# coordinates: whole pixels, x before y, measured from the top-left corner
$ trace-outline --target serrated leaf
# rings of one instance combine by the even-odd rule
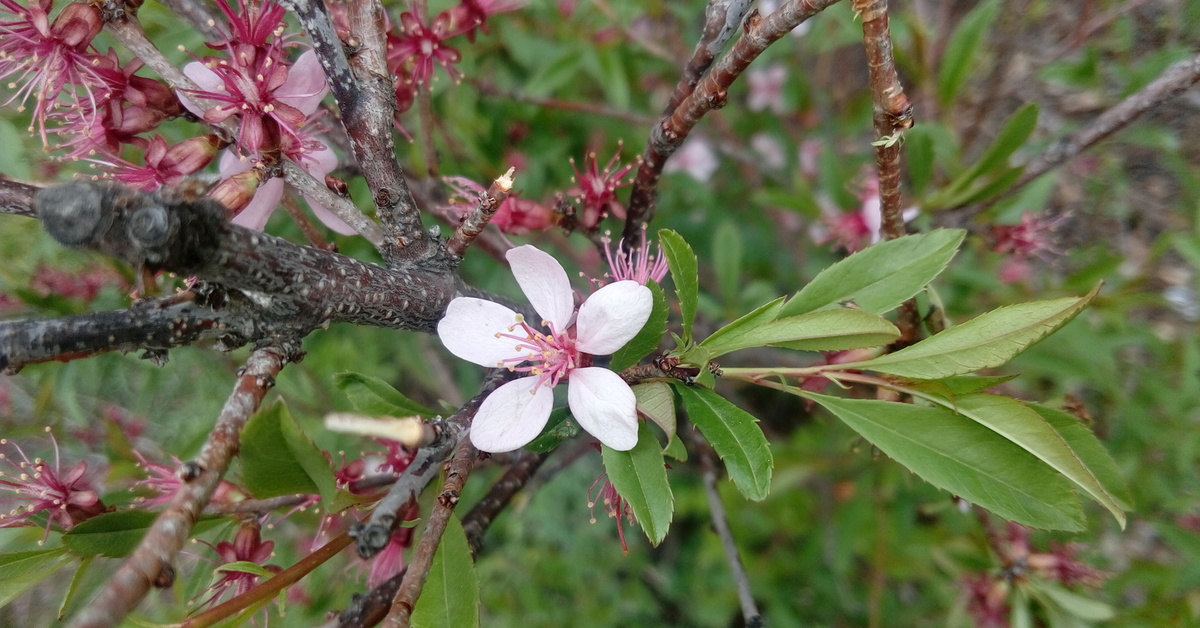
[[[691,333],[697,310],[699,293],[698,278],[698,264],[696,256],[685,240],[676,232],[664,229],[658,232],[659,241],[667,258],[669,269],[681,310],[683,337],[685,341],[691,341]]]
[[[613,370],[619,372],[638,363],[648,355],[657,350],[666,334],[666,327],[668,316],[668,309],[664,292],[658,284],[652,280],[646,286],[651,290],[653,301],[652,311],[644,326],[632,340],[612,355],[609,366]]]
[[[674,500],[667,478],[663,455],[657,439],[647,424],[639,423],[638,443],[630,451],[618,451],[602,445],[602,457],[608,478],[616,491],[632,510],[635,518],[652,545],[657,546],[665,537],[669,528],[674,510]]]
[[[749,499],[760,501],[769,494],[773,463],[768,441],[757,423],[757,419],[711,390],[694,386],[686,386],[681,383],[674,387],[682,399],[690,420],[699,430],[725,464],[730,478],[741,493]]]
[[[876,244],[854,254],[824,270],[785,304],[778,314],[780,317],[793,316],[835,306],[851,300],[858,309],[875,314],[887,312],[918,293],[943,270],[954,255],[965,236],[965,230],[937,230],[924,234],[911,235]]]
[[[822,405],[883,452],[931,484],[987,509],[1004,518],[1033,527],[1077,531],[1084,529],[1083,512],[1067,480],[1031,454],[988,428],[948,409],[873,400],[844,399],[807,392],[807,397]]]
[[[994,20],[999,8],[999,2],[992,1],[979,4],[965,16],[951,35],[942,58],[941,68],[939,73],[937,90],[939,102],[944,106],[952,103],[964,82],[975,66],[975,60],[989,26]]]
[[[777,318],[783,306],[784,297],[779,297],[742,316],[717,330],[699,344],[706,345],[716,345],[724,343],[726,336],[740,333],[746,328],[753,328],[767,323]]]
[[[1123,509],[1063,436],[1037,412],[1015,399],[998,395],[976,393],[962,396],[954,401],[954,409],[965,416],[985,426],[1018,445],[1066,477],[1112,513],[1123,529],[1126,521]]]
[[[674,403],[674,395],[669,385],[663,382],[647,382],[632,387],[636,400],[636,409],[661,428],[669,441],[674,438],[676,431],[676,415]]]
[[[1127,485],[1111,455],[1091,430],[1075,417],[1061,410],[1038,404],[1025,404],[1049,423],[1062,437],[1122,510],[1128,511],[1133,509],[1132,498]]]
[[[1017,377],[1016,373],[1002,376],[979,376],[973,375],[955,376],[937,380],[904,379],[899,382],[903,387],[930,393],[952,401],[958,396],[983,391],[1010,381]]]
[[[821,351],[880,346],[885,345],[899,337],[899,331],[892,323],[874,314],[854,309],[836,309],[811,312],[801,315],[781,318],[756,326],[744,326],[730,333],[724,334],[720,341],[711,345],[708,338],[700,344],[709,350],[712,359],[735,350],[772,345],[798,350]]]
[[[415,415],[426,417],[436,416],[437,412],[408,398],[402,393],[379,378],[353,372],[343,372],[335,375],[334,382],[336,387],[345,393],[357,411],[370,416],[386,416],[403,417]]]
[[[568,407],[560,407],[553,410],[542,433],[535,439],[525,446],[525,448],[536,453],[547,453],[553,450],[560,444],[578,433],[579,427],[571,418],[571,414]]]
[[[142,510],[127,510],[102,514],[88,519],[75,526],[61,537],[63,544],[74,555],[81,557],[103,556],[113,558],[120,558],[131,554],[159,514]],[[200,517],[193,529],[192,534],[198,534],[221,524],[227,518],[217,515],[205,515]]]
[[[243,486],[258,499],[295,494],[319,494],[327,505],[334,501],[336,485],[329,461],[315,444],[302,431],[283,403],[277,402],[259,410],[250,420],[243,431],[241,453]]]
[[[478,576],[465,533],[458,518],[451,515],[435,555],[421,594],[412,610],[411,625],[415,628],[478,628],[480,620],[479,610],[480,600]]]
[[[1098,287],[1084,297],[1072,297],[1018,304],[999,308],[937,334],[897,352],[849,365],[836,365],[830,368],[868,369],[900,376],[921,379],[940,379],[999,366],[1069,322],[1088,305],[1098,291]]]
[[[57,548],[43,549],[0,554],[0,607],[3,607],[25,591],[54,574],[72,559],[65,546]]]
[[[687,451],[680,438],[676,435],[671,439],[663,450],[664,456],[668,456],[676,460],[683,462],[687,461],[688,457]]]
[[[57,618],[60,622],[64,620],[67,614],[67,610],[79,591],[79,588],[94,561],[94,557],[88,557],[80,560],[73,574],[62,601],[59,606]],[[4,606],[1,602],[0,606]]]

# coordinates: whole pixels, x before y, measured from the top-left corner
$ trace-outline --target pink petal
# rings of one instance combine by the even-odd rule
[[[577,346],[581,351],[595,355],[608,355],[621,348],[633,338],[644,326],[652,310],[653,298],[650,289],[634,281],[626,280],[608,284],[591,295],[580,307],[576,324],[577,334]]]
[[[338,167],[338,160],[336,155],[327,145],[318,150],[306,153],[309,158],[299,163],[304,169],[320,181],[324,181],[325,176]],[[355,229],[343,221],[332,212],[309,196],[304,196],[314,214],[322,223],[335,232],[342,235],[353,235],[357,233]]]
[[[497,453],[515,450],[527,444],[539,435],[545,426],[553,405],[553,391],[547,386],[538,386],[538,377],[524,377],[503,385],[485,399],[473,421],[470,434],[473,444],[482,451]]]
[[[490,301],[467,297],[459,297],[450,302],[444,317],[438,324],[438,334],[444,346],[457,357],[482,366],[497,367],[504,360],[522,356],[516,347],[520,341],[509,338],[498,338],[496,334],[505,333],[516,323],[517,314],[503,305]]]
[[[525,245],[511,249],[506,253],[506,257],[522,290],[534,308],[543,319],[553,324],[556,332],[560,332],[568,326],[574,313],[574,297],[567,274],[560,264],[551,256],[531,245]]]
[[[578,368],[571,372],[568,388],[568,404],[574,417],[581,427],[612,449],[623,451],[631,450],[637,443],[636,397],[630,387],[615,373],[607,369],[598,367]]]
[[[298,109],[306,115],[311,115],[316,111],[328,90],[324,73],[314,51],[309,50],[299,56],[294,64],[290,67],[287,80],[274,94],[277,99]]]
[[[185,65],[182,72],[195,83],[202,91],[217,92],[224,84],[223,80],[213,71],[200,62],[193,62]],[[185,94],[181,92],[176,92],[183,106],[198,117],[204,117],[205,111]]]
[[[283,179],[273,178],[261,184],[253,199],[240,213],[231,220],[233,224],[259,231],[263,230],[271,215],[278,206],[282,197],[284,186]]]

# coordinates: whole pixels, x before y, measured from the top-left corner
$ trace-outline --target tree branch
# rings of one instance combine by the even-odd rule
[[[513,463],[501,478],[493,484],[486,495],[476,503],[461,521],[473,556],[477,556],[481,549],[483,536],[485,531],[519,491],[526,486],[547,458],[547,455],[526,451],[521,453],[517,461]]]
[[[745,32],[732,48],[708,73],[692,92],[668,115],[652,129],[633,185],[623,235],[625,241],[634,242],[640,236],[642,226],[652,218],[655,208],[657,185],[666,161],[679,147],[702,117],[713,109],[724,106],[728,88],[765,49],[809,18],[839,1],[837,0],[790,0],[765,19],[752,12],[744,24]]]
[[[240,446],[240,432],[250,417],[257,409],[282,368],[298,350],[298,345],[267,346],[254,350],[241,371],[235,389],[227,401],[204,446],[194,462],[199,474],[182,484],[168,508],[159,515],[135,551],[116,572],[96,599],[84,609],[71,625],[77,628],[97,628],[116,625],[136,607],[152,586],[170,586],[173,576],[172,560],[184,545],[197,519],[210,499]]]

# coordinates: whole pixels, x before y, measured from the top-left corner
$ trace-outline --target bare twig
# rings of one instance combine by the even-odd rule
[[[385,238],[378,226],[366,216],[348,199],[335,194],[322,182],[317,180],[293,161],[285,159],[280,164],[283,170],[285,181],[299,192],[308,196],[324,206],[378,248],[385,247]]]
[[[660,115],[664,117],[671,115],[687,96],[692,94],[700,80],[711,65],[713,61],[736,31],[753,3],[753,0],[709,0],[706,10],[705,26],[688,63],[666,107]]]
[[[295,494],[263,499],[247,499],[229,504],[211,504],[204,509],[205,514],[243,514],[247,513],[258,514],[264,514],[279,508],[298,506],[316,498],[312,495],[306,494]]]
[[[294,584],[318,567],[327,562],[351,544],[352,540],[347,533],[342,533],[298,562],[265,580],[249,590],[189,619],[181,624],[181,628],[202,628],[213,625],[259,602],[270,599],[286,588]]]
[[[432,244],[424,232],[418,211],[395,153],[393,122],[396,107],[392,79],[386,68],[383,26],[384,12],[378,0],[357,0],[346,4],[355,53],[349,60],[334,30],[324,3],[319,0],[285,0],[313,41],[314,49],[324,69],[361,171],[372,193],[378,216],[383,225],[386,237],[382,252],[387,260],[421,258],[431,253],[426,245]]]
[[[32,217],[36,216],[33,206],[33,200],[34,196],[40,188],[8,179],[0,178],[0,213]]]
[[[438,546],[461,495],[462,490],[479,453],[468,439],[463,439],[457,448],[451,461],[447,477],[426,525],[424,532],[409,564],[399,590],[394,598],[391,610],[382,625],[389,628],[406,628],[414,605],[422,590]]]
[[[453,260],[461,260],[467,248],[483,230],[512,190],[514,169],[510,167],[507,172],[494,180],[487,190],[480,194],[478,200],[478,205],[475,210],[465,217],[457,227],[454,234],[446,246],[447,252]]]
[[[516,494],[527,485],[532,477],[546,459],[546,455],[526,451],[521,453],[519,458],[489,490],[485,496],[477,502],[461,521],[473,556],[478,555],[481,548],[484,532],[495,518],[509,503]]]
[[[691,94],[686,97],[674,111],[651,130],[631,193],[623,235],[626,241],[633,242],[640,236],[642,226],[653,216],[659,179],[666,161],[679,147],[702,117],[710,111],[725,104],[728,88],[767,47],[784,36],[806,20],[839,0],[789,0],[784,5],[767,17],[763,18],[752,12],[744,24],[745,32],[728,53],[709,71]]]
[[[714,530],[720,539],[735,585],[745,624],[749,628],[764,626],[764,622],[755,602],[746,570],[741,560],[717,486],[718,474],[715,454],[709,445],[699,438],[694,430],[682,430],[685,435],[698,453],[702,470],[702,476]]]
[[[896,134],[912,126],[912,108],[899,81],[892,52],[892,43],[890,38],[887,0],[852,0],[852,9],[861,18],[869,75],[869,83],[874,103],[874,126],[876,133],[875,142],[882,216],[881,233],[885,239],[895,239],[905,234],[900,192],[900,161],[901,143]]]
[[[275,378],[299,346],[265,346],[254,351],[241,371],[235,389],[227,401],[207,441],[193,464],[198,473],[190,481],[182,483],[168,508],[158,517],[134,552],[120,567],[97,598],[82,611],[72,624],[78,628],[96,628],[116,625],[136,607],[152,586],[169,586],[173,575],[172,560],[183,546],[201,512],[210,499],[240,446],[240,432],[267,392],[274,384]]]

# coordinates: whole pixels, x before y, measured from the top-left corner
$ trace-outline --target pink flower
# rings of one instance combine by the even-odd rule
[[[715,172],[719,164],[716,154],[708,141],[702,138],[694,136],[687,140],[665,165],[664,173],[683,172],[700,182],[707,182]]]
[[[582,207],[582,214],[579,218],[579,222],[588,229],[594,228],[606,217],[611,214],[621,218],[625,215],[623,205],[616,199],[616,189],[631,185],[632,181],[622,181],[637,163],[619,166],[620,147],[603,169],[599,169],[596,153],[591,151],[585,156],[584,167],[582,173],[577,167],[573,157],[570,162],[575,174],[573,180],[576,185],[568,191]]]
[[[0,502],[25,502],[23,506],[19,506],[6,513],[0,512],[0,528],[30,525],[28,519],[39,512],[48,511],[49,519],[46,523],[44,540],[48,536],[51,523],[55,523],[63,530],[69,529],[79,522],[105,512],[105,507],[85,476],[88,468],[86,461],[80,461],[65,473],[61,472],[58,445],[51,433],[55,454],[55,462],[52,466],[40,458],[29,460],[22,449],[13,442],[12,446],[20,456],[20,460],[15,462],[0,452],[0,459],[16,470],[16,475],[0,471],[0,491],[9,491],[17,496],[0,498]],[[0,445],[10,444],[9,439],[0,439]]]
[[[489,223],[505,233],[517,235],[543,230],[555,224],[556,218],[554,211],[547,207],[534,201],[521,198],[514,191],[497,209]],[[444,209],[461,218],[477,208],[479,195],[486,191],[485,187],[465,177],[443,177],[443,181],[452,189]]]
[[[35,100],[33,120],[40,130],[43,144],[47,144],[46,121],[51,111],[59,106],[58,96],[71,86],[82,88],[83,98],[71,93],[75,102],[88,101],[94,109],[105,96],[98,96],[91,90],[103,87],[100,76],[93,67],[93,62],[99,55],[92,53],[92,40],[102,29],[103,21],[98,9],[88,3],[76,2],[68,4],[51,23],[49,16],[53,0],[30,0],[24,5],[14,0],[0,0],[0,17],[9,14],[16,18],[0,20],[0,80],[16,76],[9,86],[17,89],[16,93],[2,104],[7,105],[19,98],[22,104],[17,111],[23,111],[31,95]]]
[[[176,185],[185,177],[198,171],[208,165],[217,154],[218,138],[212,135],[191,138],[169,147],[161,136],[157,135],[150,140],[145,153],[143,166],[137,166],[122,159],[113,159],[109,174],[115,179],[145,191],[152,191],[164,186]]]
[[[848,213],[835,210],[825,211],[823,217],[824,225],[814,226],[813,233],[814,238],[818,243],[833,242],[848,253],[854,253],[880,240],[880,231],[882,223],[881,202],[878,178],[872,174],[863,184],[859,194],[860,206],[857,210]],[[902,211],[905,222],[914,219],[919,211],[915,206]]]
[[[452,81],[459,82],[463,75],[455,66],[462,58],[456,49],[445,44],[443,41],[460,33],[451,30],[451,18],[445,13],[439,15],[428,25],[424,17],[418,13],[416,7],[410,5],[410,10],[402,13],[400,17],[401,26],[399,34],[388,33],[387,54],[389,65],[394,71],[402,71],[414,85],[429,86],[434,78],[435,65],[440,65]]]
[[[569,378],[568,404],[574,417],[584,429],[614,450],[630,450],[637,442],[636,400],[630,387],[615,373],[605,368],[591,366],[593,356],[611,354],[631,340],[644,326],[653,305],[649,289],[633,281],[616,281],[598,290],[576,309],[567,273],[552,256],[528,244],[509,250],[506,256],[521,287],[548,329],[548,334],[526,322],[523,316],[496,302],[467,297],[453,299],[438,326],[439,339],[456,356],[482,366],[506,368],[529,375],[502,385],[482,403],[471,428],[471,440],[481,451],[502,452],[520,448],[535,438],[544,427],[554,404],[552,387]]]
[[[263,574],[250,571],[240,567],[236,569],[226,569],[222,567],[231,563],[244,562],[253,563],[266,572],[275,573],[282,571],[281,567],[263,564],[273,556],[274,541],[262,541],[260,534],[260,527],[257,521],[251,521],[243,524],[239,529],[233,542],[221,541],[215,546],[205,543],[218,554],[221,564],[214,571],[220,578],[206,590],[212,592],[208,599],[201,603],[201,607],[214,604],[228,592],[232,591],[234,596],[243,594],[256,585]]]
[[[1037,215],[1025,210],[1018,225],[997,225],[990,228],[993,241],[992,251],[1010,255],[1003,263],[999,277],[1003,283],[1014,283],[1030,278],[1035,270],[1031,260],[1035,259],[1047,264],[1064,253],[1056,244],[1055,230],[1069,218],[1065,215],[1052,218]]]
[[[649,247],[645,237],[644,225],[639,247],[630,251],[624,251],[623,247],[625,240],[621,240],[614,251],[611,247],[611,238],[608,232],[601,239],[605,246],[605,253],[610,269],[610,277],[616,281],[633,281],[644,286],[650,279],[660,283],[668,271],[667,261],[661,250],[661,244],[657,248],[657,254],[649,254]]]
[[[476,29],[487,32],[486,21],[487,17],[495,14],[517,10],[525,5],[525,0],[462,0],[459,4],[445,11],[447,31],[456,34],[465,34],[470,42],[475,42]]]
[[[752,111],[761,111],[767,109],[777,114],[781,114],[787,111],[787,107],[784,102],[782,89],[787,79],[787,68],[782,65],[774,65],[761,70],[752,70],[747,73],[749,92],[746,104],[747,108]]]
[[[271,215],[279,205],[283,195],[285,182],[279,178],[272,178],[263,183],[258,188],[252,200],[232,219],[233,223],[247,228],[262,231]],[[320,149],[306,154],[306,160],[299,163],[302,168],[319,180],[323,181],[327,175],[337,167],[337,158],[331,149],[323,145]],[[246,172],[255,167],[254,160],[248,158],[244,159],[227,150],[219,160],[219,173],[223,180]],[[326,208],[310,198],[305,197],[315,216],[330,229],[342,235],[351,235],[356,233],[354,229],[345,223]]]
[[[596,523],[594,508],[597,503],[597,499],[592,497],[592,492],[599,483],[604,480],[598,493],[598,498],[602,501],[604,510],[608,513],[609,517],[616,520],[617,529],[623,552],[628,553],[628,546],[625,538],[622,519],[626,520],[630,525],[636,524],[636,519],[630,507],[607,478],[607,474],[603,474],[588,488],[588,505],[591,515],[591,523]]]

